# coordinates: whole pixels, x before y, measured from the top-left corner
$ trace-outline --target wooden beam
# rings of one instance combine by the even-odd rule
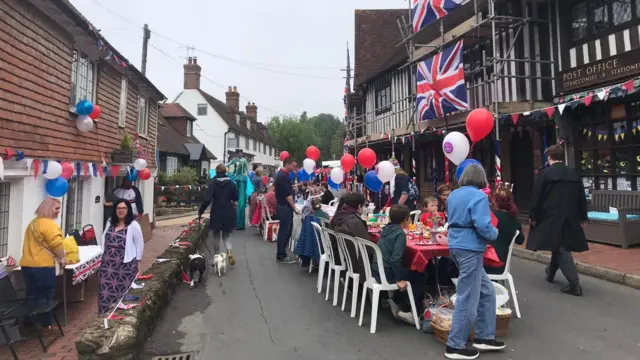
[[[477,18],[475,15],[470,18],[444,34],[444,40],[439,36],[436,40],[431,41],[426,47],[422,47],[417,49],[413,52],[413,56],[411,62],[417,61],[427,56],[428,55],[437,51],[439,47],[465,35],[468,32],[474,29],[474,28],[478,23]]]

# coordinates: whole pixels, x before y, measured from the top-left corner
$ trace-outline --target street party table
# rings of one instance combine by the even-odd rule
[[[65,266],[65,272],[63,275],[63,303],[64,319],[65,327],[67,324],[67,308],[68,304],[67,297],[67,272],[71,272],[72,284],[73,285],[81,284],[81,301],[84,301],[85,280],[94,275],[98,272],[101,264],[102,255],[103,251],[101,246],[97,245],[91,245],[87,246],[81,246],[78,248],[80,261],[78,263]]]

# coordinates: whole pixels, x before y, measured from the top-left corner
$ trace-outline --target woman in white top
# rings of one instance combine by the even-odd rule
[[[99,300],[99,311],[101,315],[109,312],[126,293],[138,274],[138,263],[142,258],[144,247],[144,241],[140,225],[134,220],[134,216],[130,202],[124,199],[119,199],[114,203],[112,215],[107,223],[99,245],[103,247],[103,253],[99,276],[100,283]]]

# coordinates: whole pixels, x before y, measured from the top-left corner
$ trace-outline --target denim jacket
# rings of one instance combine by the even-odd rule
[[[464,186],[452,192],[447,201],[447,212],[449,225],[448,234],[448,238],[449,248],[476,251],[485,251],[486,247],[487,241],[495,241],[498,235],[498,231],[491,223],[491,211],[489,201],[487,195],[475,187],[469,186]]]

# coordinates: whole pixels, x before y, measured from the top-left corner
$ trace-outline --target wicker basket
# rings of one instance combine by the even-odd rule
[[[512,314],[509,314],[505,315],[496,315],[496,337],[506,337],[508,333],[509,324],[512,317]]]
[[[444,344],[448,344],[448,337],[450,329],[444,329],[440,327],[436,324],[432,323],[431,325],[434,331],[434,336],[435,334],[436,339]],[[471,333],[468,340],[473,341],[474,339],[475,331],[475,327],[473,327]]]

